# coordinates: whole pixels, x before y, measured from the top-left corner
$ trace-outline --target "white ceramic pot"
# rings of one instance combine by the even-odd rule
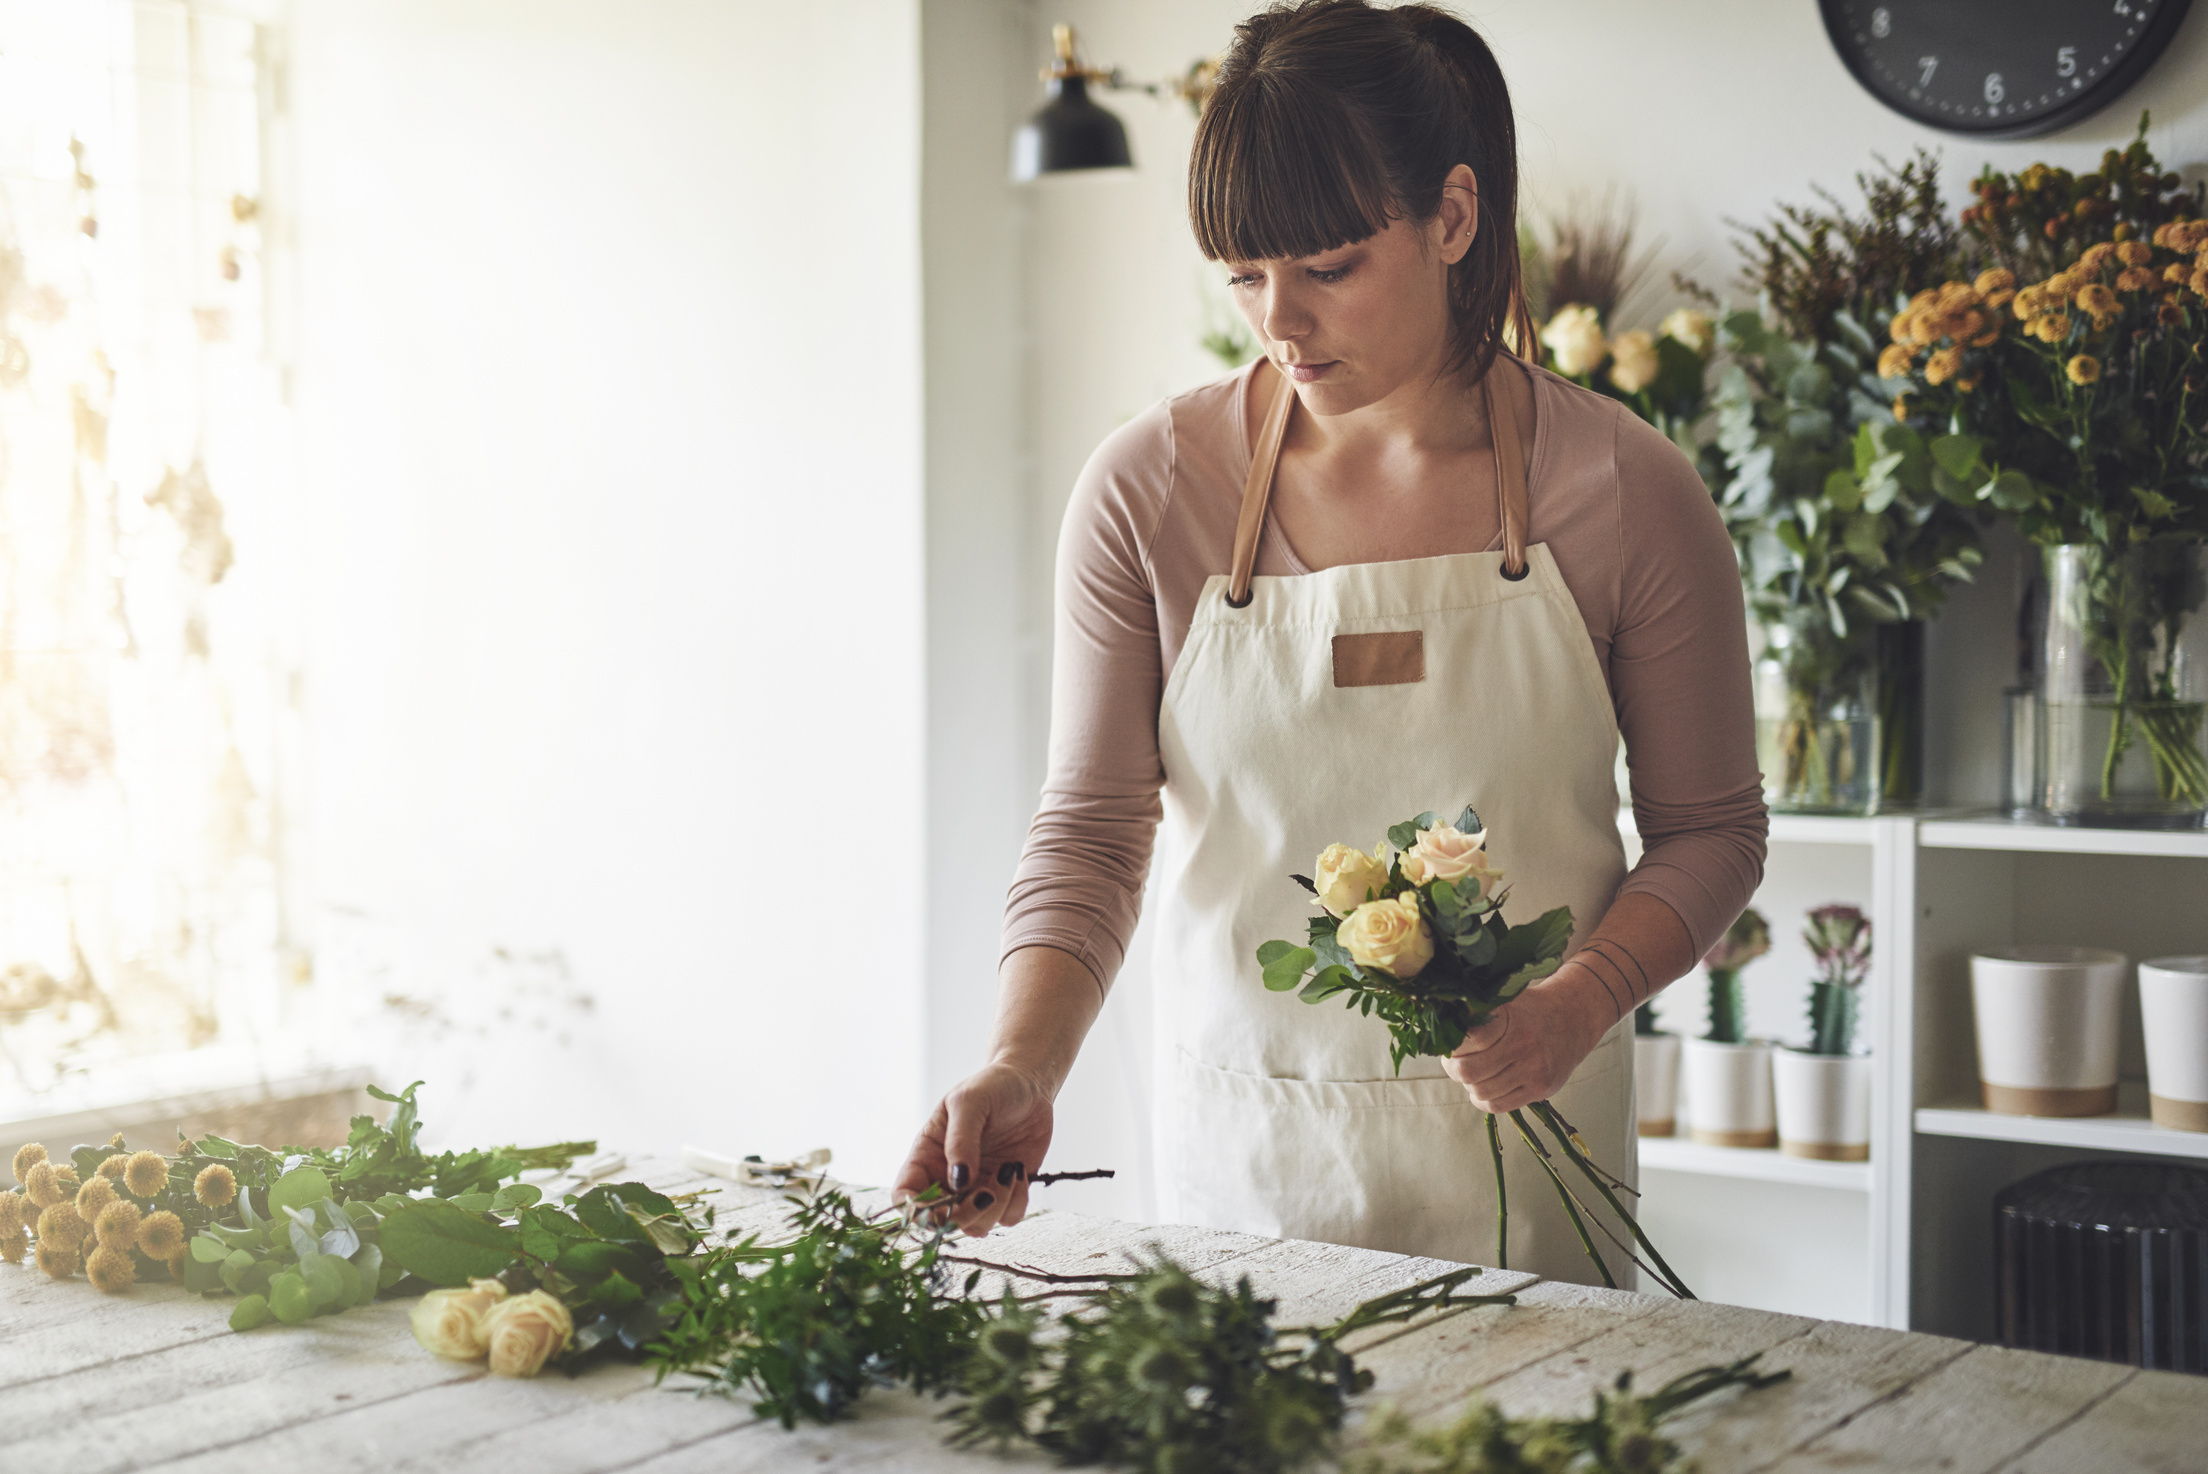
[[[1639,1136],[1668,1137],[1675,1135],[1678,1068],[1681,1040],[1676,1034],[1635,1035],[1635,1084]]]
[[[2076,947],[2039,945],[1994,949],[1972,956],[1972,990],[1983,1102],[1987,1110],[2004,1114],[2065,1117],[2106,1114],[2115,1110],[2121,1004],[2128,959],[2119,952]]]
[[[1683,1040],[1683,1071],[1691,1138],[1702,1144],[1742,1148],[1769,1147],[1776,1143],[1770,1049],[1765,1043],[1728,1044],[1702,1039]]]
[[[1862,1161],[1869,1157],[1871,1058],[1866,1055],[1822,1055],[1780,1047],[1772,1055],[1777,1132],[1782,1153],[1825,1160]]]
[[[2151,1117],[2157,1126],[2208,1133],[2208,955],[2155,958],[2141,963],[2138,974],[2148,1069]]]

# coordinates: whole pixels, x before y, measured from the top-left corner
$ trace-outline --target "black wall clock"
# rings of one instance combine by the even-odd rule
[[[1946,131],[1986,138],[2019,138],[2043,134],[2082,120],[2111,103],[2143,75],[2164,50],[2187,12],[2187,0],[1819,0],[1824,24],[1839,56],[1858,82],[1888,107],[1913,120]]]

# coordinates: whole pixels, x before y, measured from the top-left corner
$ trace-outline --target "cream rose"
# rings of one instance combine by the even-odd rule
[[[1666,316],[1659,325],[1659,335],[1679,341],[1701,356],[1707,357],[1714,343],[1714,325],[1710,316],[1691,308],[1681,307]]]
[[[1645,331],[1633,330],[1617,336],[1611,343],[1612,361],[1610,376],[1612,383],[1624,393],[1636,393],[1654,381],[1659,369],[1659,361],[1653,336]]]
[[[1454,882],[1464,891],[1464,881],[1471,880],[1470,895],[1488,895],[1504,872],[1489,868],[1484,850],[1485,830],[1470,835],[1444,823],[1418,832],[1416,842],[1405,855],[1403,864],[1404,876],[1420,886],[1440,879]]]
[[[534,1377],[549,1358],[565,1348],[573,1336],[571,1313],[557,1298],[540,1289],[498,1303],[484,1320],[483,1328],[489,1355],[489,1368],[494,1374],[511,1377]]]
[[[1384,846],[1367,855],[1351,846],[1337,843],[1328,846],[1316,859],[1313,878],[1319,902],[1335,916],[1345,916],[1372,896],[1378,895],[1387,885],[1389,868],[1384,858]]]
[[[1360,967],[1379,969],[1400,980],[1414,977],[1433,959],[1434,939],[1421,914],[1416,895],[1408,894],[1393,899],[1372,901],[1357,907],[1339,926],[1336,938]]]
[[[472,1361],[483,1356],[486,1347],[485,1322],[489,1312],[507,1296],[504,1286],[495,1280],[478,1279],[465,1289],[451,1288],[433,1290],[425,1294],[410,1314],[411,1329],[419,1344],[436,1356]]]
[[[1590,373],[1599,366],[1608,352],[1599,318],[1594,308],[1579,303],[1560,308],[1540,334],[1541,340],[1552,352],[1558,373],[1574,377]]]

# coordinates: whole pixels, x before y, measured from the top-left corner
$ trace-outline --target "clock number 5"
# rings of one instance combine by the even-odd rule
[[[1917,64],[1922,69],[1921,86],[1929,87],[1931,83],[1938,64],[1938,58],[1934,56],[1926,56],[1920,58]]]
[[[2058,76],[2066,78],[2074,76],[2077,70],[2076,47],[2065,46],[2059,49],[2057,55],[2057,70]]]

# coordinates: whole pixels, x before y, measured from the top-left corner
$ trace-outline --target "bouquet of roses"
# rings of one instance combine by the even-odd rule
[[[1486,833],[1469,805],[1452,825],[1432,811],[1390,827],[1386,842],[1367,853],[1346,844],[1330,844],[1318,857],[1315,877],[1291,876],[1315,897],[1321,911],[1309,921],[1306,944],[1269,940],[1256,953],[1268,990],[1297,991],[1307,1004],[1342,996],[1346,1005],[1387,1024],[1394,1070],[1412,1056],[1448,1057],[1494,1013],[1561,965],[1574,927],[1570,907],[1555,908],[1529,923],[1511,926],[1501,915],[1509,890],[1498,886],[1504,872],[1488,865]],[[1616,1281],[1589,1233],[1590,1224],[1680,1298],[1694,1298],[1646,1238],[1616,1194],[1633,1190],[1592,1162],[1576,1129],[1546,1100],[1509,1113],[1512,1124],[1552,1181],[1586,1252],[1608,1286]],[[1651,1267],[1581,1200],[1559,1167],[1559,1159],[1585,1179],[1654,1263]],[[1508,1218],[1499,1123],[1488,1114],[1487,1133],[1495,1172],[1498,1206],[1497,1266],[1508,1268]],[[1542,1141],[1535,1123],[1555,1142],[1555,1151]]]

